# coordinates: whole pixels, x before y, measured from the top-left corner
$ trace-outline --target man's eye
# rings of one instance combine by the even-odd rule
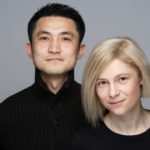
[[[45,36],[41,37],[38,39],[45,41],[49,40],[48,39],[48,37],[43,37]]]
[[[67,37],[63,37],[63,40],[66,41],[71,41],[71,38]]]

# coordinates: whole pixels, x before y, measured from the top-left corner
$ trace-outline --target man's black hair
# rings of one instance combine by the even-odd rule
[[[85,25],[83,20],[81,16],[78,11],[71,7],[67,5],[58,3],[49,3],[39,9],[38,10],[31,18],[28,24],[28,33],[29,41],[32,42],[32,35],[34,30],[36,26],[37,21],[42,17],[50,16],[54,16],[63,17],[71,19],[75,22],[76,28],[79,34],[79,45],[82,41],[85,33]]]

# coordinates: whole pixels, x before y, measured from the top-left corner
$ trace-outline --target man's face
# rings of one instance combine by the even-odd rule
[[[81,58],[83,54],[84,50],[84,45],[79,45],[79,35],[76,28],[74,21],[68,18],[51,16],[52,17],[43,17],[38,20],[37,24],[32,36],[32,44],[28,43],[27,46],[28,53],[29,57],[33,59],[33,64],[34,62],[35,67],[39,69],[43,75],[54,76],[59,76],[64,75],[69,71],[73,69],[76,63],[77,59]]]

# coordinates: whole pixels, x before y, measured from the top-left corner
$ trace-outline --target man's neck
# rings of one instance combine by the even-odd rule
[[[59,91],[65,82],[68,78],[68,74],[63,75],[59,76],[53,75],[55,76],[41,75],[41,77],[42,79],[47,86],[50,91],[55,94]]]

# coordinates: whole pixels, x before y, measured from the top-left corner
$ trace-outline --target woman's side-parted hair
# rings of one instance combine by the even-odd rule
[[[103,70],[112,60],[116,58],[130,65],[136,69],[138,73],[142,80],[141,93],[141,97],[150,97],[150,66],[148,61],[144,53],[139,46],[134,40],[129,37],[117,37],[113,38],[110,38],[103,41],[97,44],[97,46],[92,50],[86,63],[85,66],[83,73],[82,80],[82,101],[85,113],[86,116],[89,122],[94,126],[96,126],[96,123],[99,118],[103,119],[104,115],[109,111],[105,109],[101,103],[99,98],[96,92],[96,83],[98,78],[100,74]]]

